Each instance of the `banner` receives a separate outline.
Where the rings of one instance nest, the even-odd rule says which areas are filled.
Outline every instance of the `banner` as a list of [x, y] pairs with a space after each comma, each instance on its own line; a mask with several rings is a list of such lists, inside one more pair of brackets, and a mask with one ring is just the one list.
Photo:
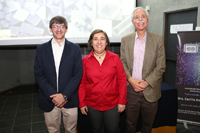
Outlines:
[[177, 58], [176, 73], [177, 71], [176, 78], [176, 86], [178, 90], [178, 119], [185, 120], [193, 122], [200, 122], [200, 31], [188, 31], [186, 32], [178, 32], [178, 35], [177, 33], [179, 43], [177, 53]]

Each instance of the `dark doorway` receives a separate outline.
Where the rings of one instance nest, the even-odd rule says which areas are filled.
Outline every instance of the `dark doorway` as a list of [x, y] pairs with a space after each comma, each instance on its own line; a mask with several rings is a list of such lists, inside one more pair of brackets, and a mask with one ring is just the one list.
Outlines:
[[172, 86], [175, 86], [176, 80], [176, 65], [177, 53], [177, 49], [178, 41], [177, 34], [171, 34], [170, 31], [170, 27], [171, 25], [180, 24], [193, 24], [193, 30], [194, 30], [197, 24], [197, 8], [191, 8], [193, 9], [188, 9], [184, 10], [169, 12], [165, 13], [165, 29], [164, 40], [166, 51], [166, 70], [163, 76], [163, 82], [164, 82]]

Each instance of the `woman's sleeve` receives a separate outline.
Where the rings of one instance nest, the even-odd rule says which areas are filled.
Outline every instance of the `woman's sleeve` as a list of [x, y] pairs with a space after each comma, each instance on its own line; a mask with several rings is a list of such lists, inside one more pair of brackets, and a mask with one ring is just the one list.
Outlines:
[[83, 74], [81, 82], [79, 86], [78, 94], [79, 96], [79, 107], [83, 107], [86, 106], [85, 95], [85, 86], [87, 81], [86, 70], [85, 72], [86, 68], [85, 70], [86, 62], [84, 58], [83, 59]]

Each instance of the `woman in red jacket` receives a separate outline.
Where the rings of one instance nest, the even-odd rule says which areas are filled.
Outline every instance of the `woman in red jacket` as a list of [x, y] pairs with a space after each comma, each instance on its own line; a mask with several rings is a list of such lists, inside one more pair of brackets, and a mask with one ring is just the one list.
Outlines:
[[83, 58], [83, 75], [81, 83], [79, 87], [79, 106], [82, 114], [88, 115], [92, 125], [92, 129], [93, 133], [99, 133], [103, 130], [107, 133], [119, 133], [120, 131], [119, 129], [120, 113], [125, 110], [127, 91], [127, 81], [125, 71], [118, 55], [109, 51], [108, 48], [110, 45], [109, 39], [106, 33], [102, 30], [97, 29], [92, 32], [88, 41], [88, 46], [91, 51], [91, 53]]

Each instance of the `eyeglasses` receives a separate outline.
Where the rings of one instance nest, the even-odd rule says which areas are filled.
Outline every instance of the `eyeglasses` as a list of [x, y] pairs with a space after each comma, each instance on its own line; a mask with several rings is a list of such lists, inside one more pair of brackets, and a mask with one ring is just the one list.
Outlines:
[[64, 29], [65, 27], [65, 25], [54, 25], [52, 27], [55, 29], [59, 29], [57, 28]]

